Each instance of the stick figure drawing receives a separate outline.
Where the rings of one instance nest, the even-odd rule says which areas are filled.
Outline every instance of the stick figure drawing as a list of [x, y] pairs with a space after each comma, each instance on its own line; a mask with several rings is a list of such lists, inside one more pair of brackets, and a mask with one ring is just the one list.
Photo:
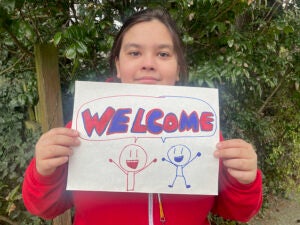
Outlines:
[[135, 175], [145, 169], [151, 164], [156, 162], [157, 160], [155, 157], [149, 164], [148, 161], [148, 156], [146, 152], [141, 146], [133, 144], [131, 144], [124, 147], [119, 156], [119, 161], [118, 163], [113, 160], [114, 159], [109, 159], [109, 162], [113, 163], [123, 171], [126, 175], [126, 186], [127, 186], [126, 190], [129, 191], [134, 191], [135, 183]]
[[201, 154], [199, 151], [192, 159], [191, 156], [191, 151], [187, 146], [183, 145], [175, 145], [170, 148], [167, 153], [167, 159], [163, 157], [162, 160], [167, 162], [175, 166], [176, 168], [176, 174], [174, 179], [173, 180], [172, 184], [167, 185], [171, 188], [173, 187], [175, 182], [178, 177], [182, 177], [184, 180], [186, 188], [190, 188], [192, 186], [191, 185], [187, 183], [184, 173], [184, 168], [192, 162], [192, 161], [201, 156]]

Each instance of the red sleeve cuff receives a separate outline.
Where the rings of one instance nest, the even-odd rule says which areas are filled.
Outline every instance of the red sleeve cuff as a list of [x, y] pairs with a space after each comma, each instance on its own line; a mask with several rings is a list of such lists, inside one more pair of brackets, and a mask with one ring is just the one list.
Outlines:
[[262, 183], [262, 175], [261, 170], [257, 169], [257, 173], [256, 178], [252, 183], [247, 184], [243, 184], [238, 181], [233, 177], [226, 171], [226, 175], [229, 183], [234, 187], [241, 190], [248, 190], [252, 188], [250, 187], [257, 187], [258, 184]]
[[66, 168], [66, 166], [65, 165], [58, 167], [55, 171], [55, 172], [50, 175], [46, 176], [41, 175], [37, 170], [36, 167], [36, 161], [34, 157], [33, 159], [30, 166], [32, 171], [32, 177], [34, 182], [43, 185], [50, 185], [57, 182], [57, 181], [61, 179], [64, 173], [64, 171]]

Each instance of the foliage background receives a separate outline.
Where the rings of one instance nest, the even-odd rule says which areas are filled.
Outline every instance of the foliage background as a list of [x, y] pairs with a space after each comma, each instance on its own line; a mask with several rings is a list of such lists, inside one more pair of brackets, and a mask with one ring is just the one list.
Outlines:
[[[21, 185], [25, 169], [34, 152], [34, 145], [41, 133], [36, 117], [35, 110], [38, 100], [35, 74], [34, 55], [34, 45], [40, 43], [53, 43], [59, 50], [60, 75], [63, 93], [64, 115], [66, 121], [71, 119], [73, 87], [75, 80], [103, 80], [110, 75], [107, 57], [117, 30], [124, 19], [134, 11], [146, 7], [164, 6], [178, 22], [187, 51], [187, 57], [190, 68], [190, 76], [189, 85], [196, 86], [216, 87], [220, 89], [221, 125], [225, 138], [244, 138], [256, 146], [260, 166], [264, 174], [265, 207], [268, 207], [268, 198], [273, 195], [285, 196], [292, 190], [299, 189], [300, 177], [300, 94], [299, 86], [300, 80], [300, 21], [299, 2], [293, 1], [284, 4], [280, 1], [206, 0], [188, 0], [136, 1], [132, 0], [114, 1], [72, 1], [46, 0], [42, 1], [24, 0], [0, 0], [0, 158], [0, 223], [15, 224], [50, 224], [40, 219], [29, 215], [22, 204]], [[233, 221], [224, 221], [219, 218], [213, 218], [215, 224], [237, 224]]]

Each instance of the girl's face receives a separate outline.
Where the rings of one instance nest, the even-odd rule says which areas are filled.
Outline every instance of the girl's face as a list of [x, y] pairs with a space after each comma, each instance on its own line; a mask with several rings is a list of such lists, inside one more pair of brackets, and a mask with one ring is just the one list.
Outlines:
[[124, 83], [149, 84], [174, 85], [179, 79], [179, 68], [176, 53], [174, 49], [173, 43], [171, 35], [166, 26], [157, 20], [151, 20], [153, 21], [139, 23], [131, 27], [124, 35], [119, 55], [115, 62], [117, 70], [117, 77]]

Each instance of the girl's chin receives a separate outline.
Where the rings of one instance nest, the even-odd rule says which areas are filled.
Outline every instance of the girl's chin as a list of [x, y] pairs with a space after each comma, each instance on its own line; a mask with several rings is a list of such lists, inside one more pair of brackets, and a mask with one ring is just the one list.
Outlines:
[[175, 81], [174, 83], [170, 82], [165, 82], [157, 80], [139, 80], [133, 83], [141, 84], [156, 85], [168, 85], [173, 86], [175, 85]]
[[159, 82], [155, 80], [140, 80], [136, 83], [141, 84], [155, 85], [160, 83]]
[[122, 81], [122, 83], [138, 84], [153, 85], [168, 85], [173, 86], [175, 85], [175, 81], [174, 83], [172, 82], [164, 82], [160, 80], [150, 79], [137, 79], [139, 80], [126, 81]]

